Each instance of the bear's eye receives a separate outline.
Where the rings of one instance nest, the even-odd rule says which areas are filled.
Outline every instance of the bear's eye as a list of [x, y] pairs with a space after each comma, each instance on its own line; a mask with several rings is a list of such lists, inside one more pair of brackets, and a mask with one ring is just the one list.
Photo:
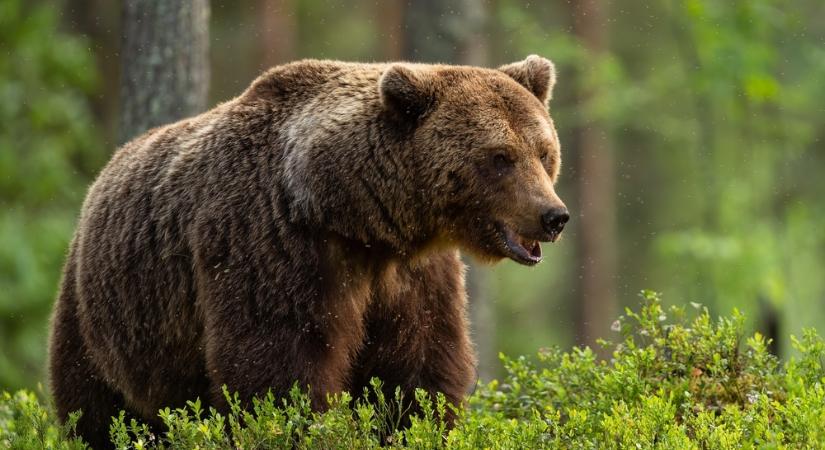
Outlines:
[[514, 161], [506, 154], [502, 153], [496, 153], [493, 157], [493, 165], [497, 171], [501, 172], [510, 168], [514, 165]]
[[540, 157], [540, 161], [544, 164], [546, 164], [548, 159], [548, 154], [549, 154], [546, 150]]

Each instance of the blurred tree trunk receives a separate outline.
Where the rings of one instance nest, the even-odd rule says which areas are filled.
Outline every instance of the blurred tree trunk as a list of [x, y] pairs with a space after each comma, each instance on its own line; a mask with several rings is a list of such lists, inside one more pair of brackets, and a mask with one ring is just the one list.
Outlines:
[[[579, 219], [575, 225], [579, 239], [580, 278], [576, 333], [579, 344], [588, 345], [600, 354], [600, 348], [594, 344], [596, 339], [607, 334], [617, 309], [616, 286], [617, 261], [615, 214], [615, 198], [616, 194], [613, 151], [610, 146], [607, 127], [596, 118], [586, 117], [576, 131], [575, 147], [570, 153], [578, 155], [579, 177]], [[608, 28], [605, 6], [601, 0], [582, 0], [570, 3], [573, 20], [573, 31], [592, 59], [597, 61], [606, 51], [606, 39]], [[586, 77], [579, 73], [578, 104], [587, 105], [600, 95], [593, 86], [587, 86], [582, 80]]]
[[[412, 61], [475, 65], [484, 66], [487, 62], [485, 31], [487, 19], [487, 8], [483, 0], [417, 0], [413, 2], [396, 2], [391, 6], [387, 5], [382, 17], [388, 20], [384, 25], [386, 34], [385, 38], [400, 37], [400, 42], [394, 40], [388, 48], [398, 48], [401, 59]], [[479, 360], [478, 375], [481, 379], [490, 380], [493, 376], [497, 364], [495, 315], [489, 292], [486, 271], [470, 261], [467, 280], [473, 336]], [[394, 17], [400, 28], [395, 34], [386, 24], [391, 23]], [[387, 55], [395, 60], [396, 54]]]
[[403, 3], [403, 37], [401, 45], [403, 58], [413, 61], [450, 63], [458, 64], [484, 65], [487, 61], [486, 51], [487, 47], [484, 32], [487, 19], [487, 9], [484, 0], [417, 0]]
[[288, 62], [295, 58], [296, 51], [296, 33], [297, 27], [293, 0], [258, 0], [260, 40], [259, 45], [261, 66], [265, 69]]
[[397, 61], [405, 58], [403, 44], [406, 39], [405, 26], [404, 20], [405, 16], [405, 0], [387, 0], [379, 4], [377, 11], [377, 17], [379, 37], [381, 44], [381, 50], [383, 58], [388, 61]]
[[175, 121], [202, 111], [206, 105], [209, 81], [208, 38], [209, 0], [126, 0], [123, 4], [123, 40], [121, 50], [122, 71], [121, 80], [119, 144], [123, 143], [153, 127]]

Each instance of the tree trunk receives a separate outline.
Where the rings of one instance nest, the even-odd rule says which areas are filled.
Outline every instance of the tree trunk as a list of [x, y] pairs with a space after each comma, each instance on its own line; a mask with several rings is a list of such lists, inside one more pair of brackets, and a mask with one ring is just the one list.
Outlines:
[[377, 14], [378, 32], [381, 45], [381, 50], [383, 58], [388, 61], [396, 61], [404, 59], [406, 56], [404, 52], [403, 43], [407, 39], [404, 21], [405, 17], [405, 0], [384, 0], [377, 9]]
[[122, 144], [153, 127], [175, 121], [202, 111], [206, 105], [209, 84], [208, 37], [209, 0], [126, 0], [123, 4], [123, 41], [121, 51], [122, 70], [121, 83], [119, 143]]
[[291, 61], [295, 57], [296, 37], [297, 24], [292, 0], [258, 0], [260, 37], [259, 48], [262, 68], [267, 69], [273, 66]]
[[405, 3], [402, 49], [404, 58], [413, 61], [481, 65], [486, 63], [486, 43], [484, 37], [484, 29], [486, 25], [486, 8], [483, 0], [418, 0]]
[[[616, 287], [615, 283], [617, 270], [616, 265], [615, 197], [616, 193], [613, 152], [610, 146], [607, 127], [597, 119], [587, 117], [576, 131], [575, 148], [571, 153], [578, 155], [579, 176], [579, 219], [576, 225], [579, 241], [580, 277], [577, 325], [577, 341], [601, 353], [601, 349], [595, 345], [596, 339], [608, 334], [617, 309]], [[591, 58], [598, 59], [606, 50], [606, 35], [608, 23], [605, 14], [605, 8], [601, 0], [579, 0], [571, 4], [575, 34], [588, 52]], [[579, 104], [584, 105], [599, 95], [594, 87], [580, 85], [578, 90]]]
[[[487, 44], [484, 33], [487, 19], [485, 3], [481, 0], [418, 0], [401, 4], [401, 30], [396, 35], [401, 37], [401, 42], [391, 45], [390, 49], [400, 47], [402, 60], [474, 65], [484, 66], [487, 62]], [[472, 332], [478, 356], [478, 377], [487, 381], [494, 377], [497, 364], [495, 314], [489, 293], [486, 270], [470, 262], [467, 277]], [[386, 35], [392, 36], [391, 29]]]

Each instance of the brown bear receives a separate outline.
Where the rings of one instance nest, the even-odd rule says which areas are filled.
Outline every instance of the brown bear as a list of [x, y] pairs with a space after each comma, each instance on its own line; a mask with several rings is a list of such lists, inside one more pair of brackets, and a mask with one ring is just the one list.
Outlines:
[[89, 190], [70, 249], [53, 318], [50, 351], [50, 384], [60, 418], [82, 409], [77, 431], [93, 445], [106, 447], [111, 416], [123, 410], [152, 424], [160, 407], [181, 405], [197, 396], [219, 409], [226, 409], [222, 385], [247, 400], [268, 390], [282, 396], [296, 383], [309, 388], [313, 407], [324, 408], [328, 392], [360, 392], [372, 376], [381, 378], [389, 390], [399, 385], [409, 396], [415, 388], [444, 393], [450, 402], [459, 403], [474, 381], [474, 352], [468, 336], [464, 280], [459, 248], [489, 262], [507, 257], [529, 266], [541, 260], [541, 241], [555, 241], [569, 217], [554, 188], [560, 165], [559, 141], [546, 107], [556, 78], [552, 63], [534, 55], [525, 60], [496, 69], [404, 63], [368, 64], [307, 60], [276, 67], [258, 77], [242, 95], [203, 114], [147, 132], [118, 150]]

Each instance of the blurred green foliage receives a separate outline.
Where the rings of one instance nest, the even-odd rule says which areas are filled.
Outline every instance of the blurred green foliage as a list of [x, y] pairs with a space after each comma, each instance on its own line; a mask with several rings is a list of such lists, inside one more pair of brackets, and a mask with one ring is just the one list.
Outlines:
[[87, 183], [105, 159], [90, 108], [88, 98], [97, 84], [94, 61], [84, 40], [58, 31], [58, 14], [51, 6], [32, 7], [22, 0], [6, 0], [0, 4], [0, 96], [0, 360], [0, 386], [16, 387], [31, 386], [42, 379], [42, 370], [45, 353], [48, 317], [55, 294], [63, 260]]
[[[122, 414], [114, 419], [109, 433], [117, 448], [214, 449], [252, 448], [343, 449], [411, 448], [420, 449], [555, 449], [632, 448], [659, 449], [820, 448], [825, 436], [825, 342], [811, 330], [794, 342], [800, 354], [782, 365], [768, 352], [766, 339], [758, 334], [746, 337], [743, 316], [735, 311], [731, 316], [714, 320], [703, 306], [665, 308], [656, 293], [644, 292], [642, 306], [636, 311], [629, 310], [612, 326], [620, 335], [619, 343], [605, 345], [611, 349], [612, 361], [598, 361], [591, 349], [543, 349], [535, 363], [526, 358], [504, 359], [506, 377], [481, 386], [459, 412], [455, 428], [448, 431], [441, 418], [449, 407], [440, 394], [435, 399], [420, 391], [415, 396], [420, 409], [407, 428], [398, 429], [398, 391], [393, 399], [384, 398], [378, 380], [373, 380], [374, 403], [343, 393], [330, 397], [327, 412], [312, 411], [307, 397], [296, 387], [288, 398], [277, 400], [271, 394], [257, 401], [249, 412], [240, 408], [237, 398], [226, 394], [232, 409], [226, 416], [205, 408], [199, 400], [189, 402], [186, 408], [160, 410], [159, 415], [167, 430], [154, 431]], [[58, 426], [51, 411], [28, 391], [0, 394], [0, 445], [21, 449], [50, 448], [67, 449], [84, 448], [83, 443], [66, 435], [72, 425]]]

